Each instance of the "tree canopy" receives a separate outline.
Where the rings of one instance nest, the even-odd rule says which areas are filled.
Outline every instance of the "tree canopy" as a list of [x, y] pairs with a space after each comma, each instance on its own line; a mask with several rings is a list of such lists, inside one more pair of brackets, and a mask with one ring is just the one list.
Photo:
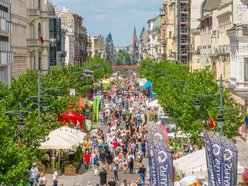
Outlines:
[[[185, 133], [191, 134], [191, 140], [193, 143], [197, 143], [200, 134], [204, 128], [209, 128], [208, 123], [209, 115], [216, 119], [219, 111], [219, 102], [220, 92], [218, 83], [215, 81], [213, 72], [208, 68], [201, 70], [197, 70], [193, 72], [190, 72], [189, 66], [178, 62], [173, 62], [165, 60], [160, 62], [154, 61], [149, 58], [142, 61], [141, 67], [139, 70], [140, 76], [145, 77], [152, 82], [152, 90], [158, 95], [158, 99], [165, 112], [169, 114], [170, 119], [176, 122], [177, 126], [177, 130], [181, 130]], [[230, 97], [230, 93], [225, 88], [223, 95], [224, 111], [223, 115], [225, 119], [224, 130], [225, 134], [230, 138], [233, 136], [238, 134], [237, 130], [242, 124], [242, 117], [239, 110], [240, 108]], [[199, 110], [195, 109], [194, 104], [197, 99], [201, 105]], [[235, 126], [230, 125], [231, 118], [235, 118]], [[220, 129], [216, 126], [213, 130], [216, 132]], [[228, 109], [230, 108], [236, 108], [234, 109]]]
[[[40, 152], [38, 148], [40, 144], [45, 138], [49, 132], [60, 125], [58, 122], [58, 116], [67, 109], [67, 106], [77, 102], [79, 98], [84, 96], [93, 88], [93, 83], [105, 77], [109, 77], [112, 73], [111, 65], [96, 55], [88, 61], [83, 67], [77, 66], [70, 66], [54, 67], [46, 73], [42, 74], [40, 79], [41, 85], [41, 101], [46, 100], [49, 105], [48, 112], [42, 111], [41, 117], [37, 117], [38, 113], [37, 105], [38, 101], [37, 95], [38, 89], [38, 85], [37, 81], [38, 77], [38, 73], [34, 70], [30, 70], [23, 74], [18, 79], [14, 79], [11, 86], [1, 83], [0, 84], [0, 152], [0, 185], [25, 185], [27, 178], [25, 175], [30, 167], [30, 165], [40, 157]], [[16, 124], [17, 120], [21, 118], [25, 121], [25, 128], [18, 130]], [[77, 93], [76, 97], [69, 97], [69, 88], [75, 88]], [[85, 76], [85, 69], [94, 70], [92, 77]], [[57, 94], [62, 93], [62, 99], [57, 99]]]

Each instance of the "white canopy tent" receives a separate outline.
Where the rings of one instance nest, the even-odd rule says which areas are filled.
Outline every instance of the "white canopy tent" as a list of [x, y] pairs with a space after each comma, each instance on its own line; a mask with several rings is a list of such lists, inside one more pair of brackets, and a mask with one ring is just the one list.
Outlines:
[[62, 127], [50, 132], [48, 136], [46, 141], [42, 143], [39, 149], [48, 150], [52, 150], [53, 155], [52, 156], [52, 167], [54, 168], [55, 159], [54, 154], [55, 152], [53, 151], [58, 150], [59, 152], [59, 159], [60, 157], [60, 150], [76, 150], [77, 147], [84, 141], [85, 133], [82, 132], [78, 130], [65, 126]]
[[[197, 151], [182, 157], [174, 161], [174, 164], [176, 168], [177, 172], [183, 173], [183, 174], [187, 176], [192, 175], [198, 176], [197, 177], [202, 179], [207, 178], [208, 172], [207, 174], [206, 156], [205, 149], [202, 149]], [[243, 167], [238, 163], [238, 173], [240, 173], [243, 171]]]
[[78, 144], [74, 142], [76, 141], [71, 141], [64, 138], [62, 138], [59, 136], [48, 136], [47, 141], [43, 142], [39, 148], [40, 149], [46, 149], [63, 150], [72, 150], [76, 148], [76, 144]]
[[85, 133], [82, 132], [78, 130], [65, 126], [62, 127], [57, 129], [49, 133], [48, 138], [47, 136], [47, 141], [41, 143], [40, 149], [45, 149], [66, 150], [64, 149], [70, 150], [74, 150], [78, 145], [84, 141], [84, 139]]

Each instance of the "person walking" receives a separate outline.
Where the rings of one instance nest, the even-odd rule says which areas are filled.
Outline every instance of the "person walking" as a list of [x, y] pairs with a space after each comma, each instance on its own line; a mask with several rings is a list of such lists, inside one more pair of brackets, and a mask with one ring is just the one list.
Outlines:
[[118, 164], [115, 164], [114, 169], [114, 180], [117, 181], [118, 179]]
[[101, 170], [99, 174], [100, 180], [100, 185], [103, 186], [106, 184], [107, 184], [107, 175], [108, 175], [104, 167], [103, 166], [102, 171]]
[[128, 184], [126, 179], [124, 179], [122, 184], [119, 186], [129, 186], [129, 184]]
[[39, 186], [46, 186], [47, 180], [44, 173], [42, 172], [41, 171], [40, 176], [38, 182], [39, 182]]
[[95, 157], [93, 159], [94, 175], [97, 176], [98, 172], [98, 170], [100, 163], [99, 165], [99, 160], [98, 155], [95, 155]]
[[58, 173], [56, 169], [54, 169], [53, 178], [53, 186], [58, 186]]
[[114, 180], [113, 176], [108, 183], [108, 186], [116, 186], [117, 184]]
[[130, 174], [133, 174], [134, 161], [134, 157], [131, 153], [128, 157], [128, 167], [130, 171]]
[[90, 155], [89, 150], [86, 150], [86, 151], [83, 157], [84, 157], [85, 169], [87, 171], [88, 171], [91, 160], [91, 153]]
[[144, 184], [145, 182], [145, 175], [146, 169], [143, 164], [142, 164], [138, 171], [138, 173], [140, 177], [140, 178]]

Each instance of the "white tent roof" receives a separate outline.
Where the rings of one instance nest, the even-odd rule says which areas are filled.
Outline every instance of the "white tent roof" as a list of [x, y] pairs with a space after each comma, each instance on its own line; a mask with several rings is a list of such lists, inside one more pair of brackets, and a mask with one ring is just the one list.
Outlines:
[[62, 136], [68, 136], [68, 138], [73, 138], [71, 139], [78, 141], [76, 142], [82, 143], [84, 140], [85, 133], [82, 132], [73, 128], [67, 127], [68, 126], [64, 126], [62, 127], [57, 129], [51, 132], [50, 132], [49, 136], [51, 134], [60, 136], [64, 137]]
[[58, 136], [54, 136], [50, 138], [50, 136], [49, 136], [47, 141], [43, 142], [39, 148], [40, 149], [55, 149], [57, 150], [61, 149], [63, 150], [68, 149], [72, 150], [70, 149], [75, 149], [76, 147], [76, 143], [69, 141]]
[[82, 132], [78, 130], [65, 126], [60, 128], [59, 128], [49, 133], [48, 138], [47, 136], [47, 141], [41, 143], [40, 149], [75, 149], [79, 144], [83, 142], [85, 134], [85, 133]]
[[[182, 157], [174, 161], [175, 165], [177, 171], [185, 174], [186, 175], [197, 175], [198, 177], [201, 176], [206, 176], [206, 178], [208, 174], [207, 173], [206, 158], [205, 149], [202, 149], [197, 151]], [[243, 168], [238, 162], [238, 173], [241, 173], [243, 169]]]

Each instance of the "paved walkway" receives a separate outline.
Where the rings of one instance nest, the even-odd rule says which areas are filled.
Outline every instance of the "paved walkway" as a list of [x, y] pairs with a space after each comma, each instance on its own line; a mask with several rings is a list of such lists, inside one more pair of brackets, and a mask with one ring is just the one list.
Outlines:
[[[65, 175], [59, 176], [59, 182], [58, 186], [60, 186], [60, 184], [63, 184], [65, 186], [76, 186], [78, 182], [79, 184], [79, 186], [87, 186], [88, 181], [91, 181], [92, 185], [92, 186], [96, 186], [96, 184], [98, 184], [100, 180], [99, 176], [94, 176], [93, 169], [91, 169], [87, 172], [82, 173], [84, 174], [79, 174], [76, 176], [63, 176]], [[128, 182], [128, 183], [132, 181], [132, 180], [136, 180], [139, 175], [137, 174], [131, 174], [127, 173], [125, 174], [121, 171], [119, 171], [119, 180], [117, 181], [117, 185], [120, 185], [125, 178]], [[94, 125], [95, 128], [101, 128], [105, 133], [108, 129], [108, 126], [104, 126], [99, 123]], [[46, 174], [46, 177], [48, 181], [47, 184], [47, 186], [52, 186], [52, 174]], [[110, 179], [113, 175], [113, 171], [107, 171], [108, 173], [108, 179]], [[147, 168], [147, 159], [145, 159], [144, 158], [143, 163]]]

